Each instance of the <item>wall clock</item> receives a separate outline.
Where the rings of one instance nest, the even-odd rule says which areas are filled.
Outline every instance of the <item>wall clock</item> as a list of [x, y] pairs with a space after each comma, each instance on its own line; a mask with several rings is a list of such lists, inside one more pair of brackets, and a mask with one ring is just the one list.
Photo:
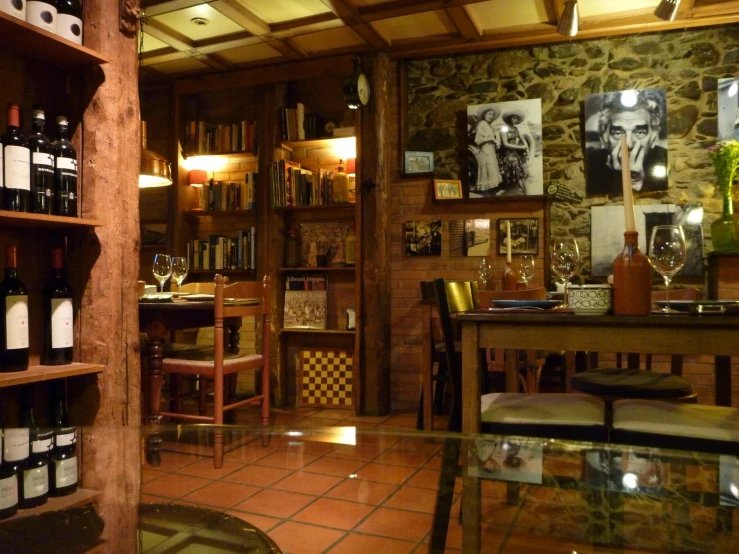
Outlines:
[[370, 87], [369, 80], [365, 74], [360, 71], [355, 71], [344, 80], [343, 89], [343, 95], [347, 104], [350, 109], [357, 109], [365, 105], [369, 102], [370, 94]]

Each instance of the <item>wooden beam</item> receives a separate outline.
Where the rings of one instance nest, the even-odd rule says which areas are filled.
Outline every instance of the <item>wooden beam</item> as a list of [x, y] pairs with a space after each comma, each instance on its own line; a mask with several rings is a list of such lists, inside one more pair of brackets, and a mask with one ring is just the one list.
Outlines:
[[320, 0], [326, 6], [347, 25], [352, 25], [360, 22], [359, 14], [357, 10], [347, 2], [344, 0]]
[[363, 40], [376, 50], [384, 51], [389, 49], [389, 45], [383, 37], [368, 23], [361, 23], [350, 26]]
[[145, 27], [145, 32], [167, 44], [178, 51], [184, 52], [211, 68], [221, 71], [231, 69], [231, 65], [224, 61], [219, 60], [197, 50], [196, 44], [187, 37], [163, 24], [152, 19]]
[[296, 43], [289, 39], [275, 39], [264, 42], [279, 52], [286, 58], [296, 60], [305, 59], [309, 57], [308, 51], [306, 51]]
[[235, 0], [216, 0], [209, 3], [209, 6], [218, 11], [241, 26], [254, 35], [259, 36], [267, 34], [271, 31], [269, 24], [247, 9], [241, 4]]
[[202, 4], [202, 0], [167, 0], [163, 2], [159, 2], [155, 0], [141, 0], [141, 8], [149, 18], [150, 17]]
[[270, 25], [272, 33], [274, 33], [305, 27], [339, 19], [339, 17], [334, 13], [329, 11], [321, 14], [286, 21], [278, 23], [274, 23]]
[[459, 7], [483, 2], [488, 0], [394, 0], [394, 1], [362, 7], [358, 9], [358, 14], [362, 21], [369, 22], [397, 17], [406, 16], [453, 7]]
[[455, 6], [450, 8], [446, 8], [445, 12], [461, 37], [467, 40], [479, 40], [482, 36], [481, 30], [472, 19], [469, 13], [464, 6]]

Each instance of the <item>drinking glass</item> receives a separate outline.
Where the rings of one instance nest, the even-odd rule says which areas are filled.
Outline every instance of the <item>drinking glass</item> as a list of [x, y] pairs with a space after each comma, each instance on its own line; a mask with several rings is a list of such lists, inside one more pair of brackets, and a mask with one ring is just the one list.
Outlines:
[[551, 269], [564, 283], [564, 306], [568, 306], [568, 295], [567, 290], [569, 281], [576, 272], [579, 262], [579, 249], [575, 238], [567, 237], [565, 238], [556, 238], [552, 239], [551, 252]]
[[651, 235], [648, 258], [652, 266], [664, 279], [666, 290], [666, 306], [661, 311], [665, 313], [672, 313], [669, 304], [669, 293], [671, 281], [684, 265], [686, 261], [687, 253], [684, 232], [682, 226], [676, 225], [654, 226]]
[[172, 260], [170, 255], [164, 254], [154, 254], [153, 274], [160, 284], [160, 292], [163, 292], [164, 283], [169, 279], [172, 273]]
[[172, 257], [172, 277], [176, 282], [178, 288], [182, 286], [182, 283], [185, 279], [188, 273], [188, 263], [187, 258], [183, 257]]
[[493, 277], [493, 269], [489, 259], [487, 258], [482, 258], [479, 265], [479, 277], [485, 290], [487, 289], [487, 281]]
[[520, 280], [524, 281], [525, 288], [528, 289], [528, 282], [534, 277], [535, 265], [535, 260], [533, 255], [525, 254], [519, 256], [516, 263], [516, 269]]

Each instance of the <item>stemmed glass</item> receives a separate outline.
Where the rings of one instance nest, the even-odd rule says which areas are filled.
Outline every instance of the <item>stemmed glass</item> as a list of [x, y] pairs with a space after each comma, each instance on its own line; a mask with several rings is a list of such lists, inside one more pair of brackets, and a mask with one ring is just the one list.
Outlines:
[[526, 289], [528, 289], [528, 282], [534, 277], [535, 267], [535, 260], [533, 255], [527, 254], [519, 255], [516, 265], [516, 269], [519, 279], [523, 281]]
[[154, 254], [153, 274], [160, 284], [160, 292], [163, 292], [164, 283], [169, 279], [172, 273], [172, 260], [170, 255], [164, 254]]
[[485, 257], [481, 259], [479, 266], [479, 277], [485, 290], [487, 289], [487, 281], [493, 277], [493, 269], [489, 259]]
[[568, 295], [567, 290], [570, 280], [577, 270], [579, 262], [579, 249], [575, 238], [567, 237], [565, 238], [556, 238], [552, 239], [551, 254], [551, 266], [552, 270], [564, 283], [564, 299], [563, 306], [568, 306]]
[[671, 281], [684, 265], [686, 261], [687, 253], [684, 232], [682, 226], [676, 225], [654, 226], [651, 235], [648, 258], [652, 266], [664, 279], [666, 290], [666, 307], [662, 308], [662, 313], [673, 313], [669, 305], [669, 293]]
[[176, 282], [178, 289], [182, 286], [182, 283], [185, 279], [188, 273], [188, 263], [187, 258], [183, 257], [172, 257], [172, 277]]

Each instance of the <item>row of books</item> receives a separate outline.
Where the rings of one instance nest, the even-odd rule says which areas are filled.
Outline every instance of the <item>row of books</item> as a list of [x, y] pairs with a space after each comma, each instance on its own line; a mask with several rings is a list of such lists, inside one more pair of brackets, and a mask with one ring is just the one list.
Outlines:
[[220, 181], [213, 181], [212, 179], [207, 183], [203, 185], [199, 208], [208, 211], [251, 210], [256, 209], [256, 192], [257, 172], [247, 172], [245, 176], [245, 182], [241, 183], [227, 183]]
[[326, 329], [327, 304], [326, 275], [296, 275], [286, 277], [286, 287], [284, 303], [284, 315], [283, 328], [295, 328]]
[[299, 163], [283, 160], [273, 162], [270, 179], [271, 183], [272, 207], [280, 207], [326, 205], [333, 203], [333, 173], [321, 168], [317, 173], [301, 167]]
[[186, 121], [185, 132], [185, 151], [190, 154], [225, 153], [234, 152], [251, 151], [255, 150], [256, 140], [255, 122], [244, 118], [244, 120], [228, 124], [214, 124], [203, 121], [191, 120]]
[[220, 235], [210, 235], [208, 240], [196, 239], [188, 242], [188, 253], [191, 270], [243, 269], [256, 269], [256, 228], [252, 227], [246, 230], [237, 231], [237, 237], [228, 237]]

